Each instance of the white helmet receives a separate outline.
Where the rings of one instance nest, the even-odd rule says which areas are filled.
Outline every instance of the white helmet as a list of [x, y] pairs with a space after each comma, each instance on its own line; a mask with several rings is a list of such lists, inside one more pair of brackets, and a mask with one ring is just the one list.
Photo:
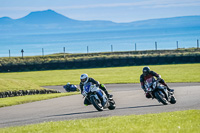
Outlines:
[[81, 82], [84, 84], [86, 84], [88, 81], [88, 75], [86, 74], [82, 74], [80, 78]]
[[70, 82], [68, 82], [66, 86], [70, 86]]

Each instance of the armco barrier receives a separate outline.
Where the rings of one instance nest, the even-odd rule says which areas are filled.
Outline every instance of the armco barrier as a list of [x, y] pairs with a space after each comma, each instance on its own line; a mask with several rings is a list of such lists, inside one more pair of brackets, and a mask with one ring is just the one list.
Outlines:
[[165, 56], [160, 56], [150, 57], [146, 56], [138, 57], [139, 56], [134, 57], [132, 56], [128, 57], [124, 57], [116, 58], [118, 57], [108, 58], [103, 57], [101, 58], [96, 58], [80, 60], [65, 61], [59, 62], [60, 61], [49, 63], [38, 64], [14, 65], [4, 66], [0, 66], [0, 72], [9, 72], [28, 71], [46, 70], [65, 69], [69, 69], [84, 68], [88, 68], [107, 67], [128, 66], [139, 65], [150, 65], [167, 64], [171, 64], [190, 63], [200, 63], [200, 55], [198, 54], [196, 55], [184, 55], [174, 56], [176, 55], [169, 56], [171, 55]]

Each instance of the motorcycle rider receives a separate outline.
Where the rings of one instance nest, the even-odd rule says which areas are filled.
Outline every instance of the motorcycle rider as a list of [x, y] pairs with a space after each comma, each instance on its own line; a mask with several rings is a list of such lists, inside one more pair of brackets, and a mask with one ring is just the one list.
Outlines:
[[140, 78], [141, 88], [145, 91], [146, 95], [147, 98], [151, 98], [151, 95], [147, 93], [146, 94], [146, 89], [144, 85], [144, 83], [146, 80], [155, 76], [159, 81], [159, 83], [164, 84], [162, 85], [166, 86], [167, 90], [173, 93], [174, 91], [172, 88], [171, 90], [162, 78], [161, 80], [161, 75], [160, 75], [153, 71], [151, 71], [149, 67], [144, 67], [142, 72], [144, 73], [142, 74], [141, 74]]
[[[83, 87], [86, 83], [91, 82], [93, 83], [91, 84], [94, 84], [102, 90], [104, 91], [108, 98], [112, 98], [112, 94], [111, 96], [106, 89], [105, 85], [101, 84], [97, 81], [90, 77], [89, 78], [87, 74], [83, 74], [80, 76], [80, 80], [81, 80], [79, 87], [80, 85], [81, 93], [84, 97], [86, 95], [84, 94], [83, 93]], [[87, 105], [91, 104], [87, 98], [85, 98], [84, 104]]]
[[76, 85], [72, 84], [71, 85], [69, 81], [67, 84], [62, 87], [68, 92], [79, 91], [79, 90]]

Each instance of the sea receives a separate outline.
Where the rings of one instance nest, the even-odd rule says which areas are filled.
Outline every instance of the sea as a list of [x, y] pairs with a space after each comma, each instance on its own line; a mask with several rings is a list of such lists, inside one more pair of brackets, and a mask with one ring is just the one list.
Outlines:
[[86, 31], [66, 33], [65, 32], [61, 33], [51, 33], [17, 34], [0, 34], [0, 57], [9, 57], [22, 56], [22, 48], [23, 50], [23, 56], [39, 56], [52, 54], [59, 53], [88, 53], [120, 51], [130, 51], [153, 50], [162, 50], [182, 48], [187, 48], [198, 47], [198, 43], [200, 40], [200, 27], [189, 27], [185, 28], [176, 28], [154, 29], [136, 29], [138, 30], [130, 29], [119, 30], [105, 31]]

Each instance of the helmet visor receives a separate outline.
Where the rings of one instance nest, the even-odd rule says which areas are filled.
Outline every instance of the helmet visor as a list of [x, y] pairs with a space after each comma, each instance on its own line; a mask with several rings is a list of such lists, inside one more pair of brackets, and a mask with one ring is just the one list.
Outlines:
[[148, 71], [144, 70], [143, 72], [144, 76], [148, 75], [150, 73]]
[[85, 82], [86, 80], [86, 78], [82, 79], [81, 78], [81, 82]]

